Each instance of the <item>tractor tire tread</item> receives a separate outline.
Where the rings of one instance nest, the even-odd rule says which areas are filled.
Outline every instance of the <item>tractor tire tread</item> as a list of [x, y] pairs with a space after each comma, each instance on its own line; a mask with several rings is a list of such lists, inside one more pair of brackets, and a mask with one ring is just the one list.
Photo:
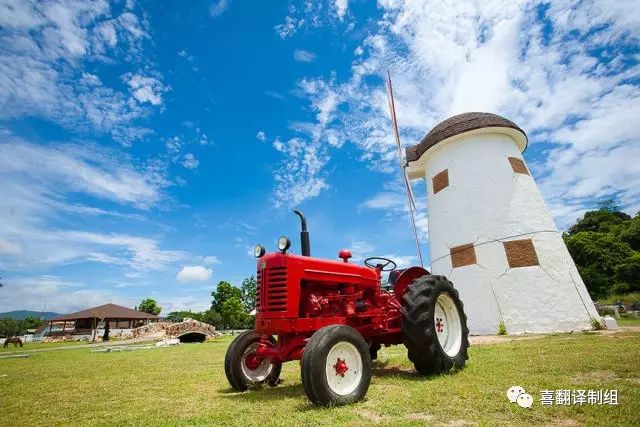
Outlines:
[[[265, 383], [271, 387], [278, 385], [282, 366], [281, 363], [274, 363], [271, 372], [263, 382], [259, 383], [251, 383], [245, 380], [239, 364], [241, 360], [245, 348], [254, 342], [260, 339], [262, 335], [253, 330], [248, 330], [237, 336], [232, 342], [228, 348], [225, 357], [224, 366], [227, 379], [232, 388], [238, 391], [244, 391], [251, 387], [258, 387]], [[275, 344], [273, 337], [270, 337], [270, 341]]]
[[[401, 312], [403, 318], [402, 327], [404, 344], [408, 351], [408, 356], [418, 372], [424, 375], [430, 375], [449, 372], [453, 369], [463, 368], [468, 358], [468, 351], [469, 346], [467, 321], [458, 292], [453, 285], [445, 276], [433, 275], [426, 275], [417, 279], [409, 285], [403, 299], [403, 306]], [[462, 338], [460, 351], [453, 357], [448, 356], [442, 349], [435, 332], [434, 317], [434, 311], [437, 298], [443, 292], [448, 293], [458, 308], [462, 329]]]

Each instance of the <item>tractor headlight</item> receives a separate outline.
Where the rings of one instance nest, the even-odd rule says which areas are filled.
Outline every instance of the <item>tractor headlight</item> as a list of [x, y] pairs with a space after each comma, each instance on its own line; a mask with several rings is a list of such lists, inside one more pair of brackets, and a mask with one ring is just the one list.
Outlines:
[[258, 244], [257, 246], [256, 244], [254, 251], [254, 255], [256, 258], [260, 258], [261, 257], [265, 254], [266, 250], [265, 249], [262, 245]]
[[291, 243], [289, 239], [285, 236], [281, 236], [278, 240], [278, 248], [281, 252], [285, 252], [291, 245]]

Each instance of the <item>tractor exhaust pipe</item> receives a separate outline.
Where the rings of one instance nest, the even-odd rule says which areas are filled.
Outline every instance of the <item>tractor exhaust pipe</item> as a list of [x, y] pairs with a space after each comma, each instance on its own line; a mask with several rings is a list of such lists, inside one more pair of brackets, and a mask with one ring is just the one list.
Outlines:
[[294, 210], [294, 213], [300, 217], [301, 223], [301, 230], [300, 234], [301, 244], [301, 255], [307, 257], [311, 256], [310, 245], [309, 234], [307, 230], [306, 219], [303, 213], [297, 210]]

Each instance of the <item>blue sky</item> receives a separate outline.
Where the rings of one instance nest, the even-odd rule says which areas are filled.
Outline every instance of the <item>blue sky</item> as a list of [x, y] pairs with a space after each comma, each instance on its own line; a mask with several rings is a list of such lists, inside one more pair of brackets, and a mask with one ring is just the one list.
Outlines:
[[[45, 2], [1, 0], [0, 9], [0, 269], [5, 285], [0, 294], [0, 310], [43, 309], [65, 312], [111, 301], [132, 306], [148, 295], [157, 299], [166, 310], [208, 308], [211, 290], [220, 279], [237, 283], [254, 272], [255, 261], [249, 253], [256, 242], [272, 250], [280, 233], [292, 237], [294, 252], [298, 251], [298, 221], [290, 212], [295, 206], [307, 213], [314, 255], [335, 259], [339, 248], [351, 248], [357, 261], [372, 254], [391, 257], [406, 265], [417, 262], [388, 117], [383, 75], [392, 70], [403, 145], [415, 144], [436, 122], [465, 111], [492, 111], [514, 120], [530, 135], [530, 146], [524, 155], [559, 226], [563, 228], [603, 198], [614, 196], [630, 214], [639, 211], [640, 165], [640, 145], [639, 48], [640, 15], [632, 2], [480, 2], [382, 1], [260, 2], [219, 1], [161, 2], [50, 1]], [[417, 182], [414, 188], [419, 204], [418, 221], [424, 254], [428, 254], [424, 184]]]

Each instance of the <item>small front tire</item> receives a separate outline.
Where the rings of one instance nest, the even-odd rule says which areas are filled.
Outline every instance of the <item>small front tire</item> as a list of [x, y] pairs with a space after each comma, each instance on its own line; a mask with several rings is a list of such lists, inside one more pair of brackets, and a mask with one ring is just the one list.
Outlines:
[[366, 394], [370, 383], [372, 370], [369, 347], [361, 335], [352, 327], [344, 325], [332, 325], [321, 328], [312, 335], [304, 350], [301, 367], [301, 372], [304, 388], [308, 397], [314, 404], [324, 406], [333, 406], [349, 404], [362, 400]]
[[[255, 351], [260, 343], [261, 335], [254, 330], [250, 330], [244, 332], [236, 337], [232, 342], [227, 351], [225, 358], [225, 374], [232, 388], [239, 391], [244, 391], [251, 387], [258, 387], [264, 384], [274, 386], [278, 384], [281, 368], [281, 363], [272, 363], [267, 359], [260, 360], [255, 358]], [[275, 346], [275, 340], [269, 336], [269, 342]]]

